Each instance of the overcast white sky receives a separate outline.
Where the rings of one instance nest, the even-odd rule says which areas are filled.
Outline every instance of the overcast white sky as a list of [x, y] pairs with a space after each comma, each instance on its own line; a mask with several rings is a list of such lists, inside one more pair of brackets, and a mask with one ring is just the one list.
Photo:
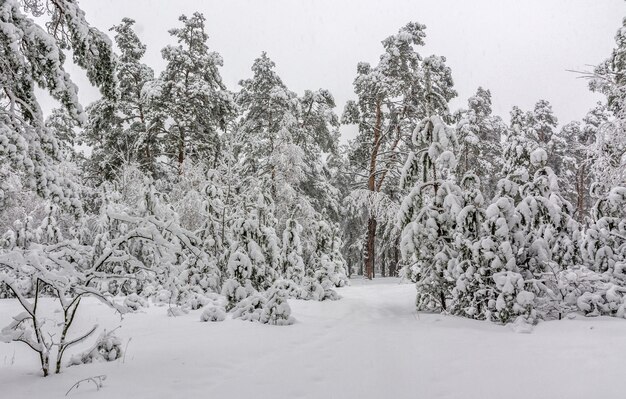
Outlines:
[[[589, 92], [585, 81], [566, 69], [587, 70], [607, 57], [614, 46], [614, 35], [626, 13], [626, 3], [622, 0], [443, 0], [346, 1], [332, 0], [227, 0], [216, 1], [198, 0], [80, 0], [81, 5], [93, 26], [106, 30], [126, 16], [136, 19], [139, 36], [149, 47], [144, 61], [160, 73], [164, 65], [160, 53], [161, 47], [173, 42], [166, 30], [178, 25], [178, 15], [201, 11], [206, 17], [210, 48], [222, 54], [225, 63], [221, 71], [225, 82], [231, 90], [238, 90], [237, 81], [251, 76], [250, 65], [263, 50], [276, 62], [278, 72], [291, 90], [301, 93], [306, 89], [328, 88], [335, 97], [339, 115], [346, 100], [353, 97], [352, 87], [357, 61], [376, 62], [382, 51], [381, 41], [411, 20], [427, 25], [426, 45], [421, 51], [422, 55], [439, 54], [447, 57], [459, 96], [451, 105], [452, 111], [462, 106], [479, 85], [491, 89], [495, 112], [508, 121], [508, 112], [514, 104], [529, 110], [540, 97], [550, 101], [561, 124], [582, 117], [600, 97]], [[74, 68], [68, 68], [81, 89], [80, 98], [85, 106], [99, 95]]]

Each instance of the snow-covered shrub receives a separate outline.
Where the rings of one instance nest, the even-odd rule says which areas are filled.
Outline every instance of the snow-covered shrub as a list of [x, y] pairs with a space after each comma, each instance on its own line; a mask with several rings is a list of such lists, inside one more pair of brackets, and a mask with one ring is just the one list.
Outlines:
[[253, 293], [253, 294], [238, 302], [235, 306], [232, 311], [233, 318], [238, 319], [249, 321], [260, 321], [266, 301], [265, 297], [258, 293]]
[[124, 305], [128, 308], [134, 311], [136, 311], [142, 308], [147, 307], [149, 306], [148, 301], [138, 295], [133, 293], [133, 294], [127, 296], [124, 300]]
[[296, 321], [291, 315], [291, 309], [287, 301], [287, 299], [294, 283], [288, 280], [277, 280], [267, 292], [266, 295], [266, 300], [259, 321], [264, 324], [281, 325], [288, 325], [292, 324]]
[[322, 301], [325, 296], [325, 289], [316, 279], [312, 277], [307, 276], [303, 279], [299, 295], [299, 299], [309, 300]]
[[616, 187], [600, 197], [591, 211], [592, 219], [590, 226], [585, 230], [582, 241], [582, 255], [586, 265], [597, 272], [614, 271], [617, 263], [626, 263], [626, 187]]
[[196, 310], [201, 308], [212, 302], [209, 298], [202, 294], [196, 293], [192, 293], [188, 299], [186, 305], [192, 310]]
[[580, 311], [587, 316], [594, 316], [603, 315], [621, 317], [625, 316], [624, 311], [626, 304], [625, 300], [626, 296], [626, 288], [623, 283], [621, 276], [617, 277], [608, 272], [600, 273], [584, 267], [577, 267], [562, 271], [559, 276], [559, 291], [562, 295], [561, 309], [565, 313]]
[[509, 322], [521, 317], [529, 323], [534, 323], [537, 318], [537, 313], [534, 307], [535, 294], [525, 290], [525, 281], [521, 274], [513, 272], [506, 271], [497, 273], [493, 276], [496, 286], [498, 296], [494, 303], [490, 303], [490, 308], [493, 308], [492, 316], [494, 320], [504, 323]]
[[108, 332], [104, 331], [98, 338], [92, 348], [80, 354], [72, 356], [68, 362], [68, 366], [92, 363], [97, 362], [106, 362], [115, 361], [123, 356], [122, 341], [117, 336], [114, 331]]
[[[317, 221], [315, 224], [316, 228], [315, 232], [316, 242], [315, 250], [311, 257], [312, 271], [308, 277], [303, 279], [301, 295], [302, 299], [323, 300], [328, 299], [333, 300], [341, 298], [333, 288], [347, 285], [347, 279], [345, 265], [345, 261], [339, 251], [340, 242], [338, 239], [337, 231], [334, 231], [328, 223], [324, 221]], [[311, 276], [315, 282], [311, 281]]]
[[223, 285], [221, 294], [226, 298], [226, 310], [231, 310], [240, 302], [255, 292], [255, 291], [250, 284], [243, 286], [239, 283], [239, 281], [231, 278], [225, 281]]
[[224, 308], [212, 304], [205, 307], [199, 319], [204, 322], [215, 322], [224, 321], [226, 318], [226, 312]]
[[231, 230], [232, 239], [229, 249], [229, 254], [227, 268], [228, 277], [236, 280], [243, 286], [248, 282], [257, 290], [264, 290], [270, 286], [276, 277], [275, 261], [279, 256], [279, 251], [276, 245], [275, 235], [272, 229], [266, 226], [262, 226], [256, 212], [252, 212], [244, 217], [237, 218], [233, 223]]
[[283, 245], [282, 254], [283, 266], [285, 278], [290, 280], [299, 285], [302, 284], [303, 279], [305, 276], [305, 267], [302, 255], [302, 247], [300, 239], [300, 235], [302, 231], [302, 226], [294, 219], [288, 219], [286, 228], [283, 233]]

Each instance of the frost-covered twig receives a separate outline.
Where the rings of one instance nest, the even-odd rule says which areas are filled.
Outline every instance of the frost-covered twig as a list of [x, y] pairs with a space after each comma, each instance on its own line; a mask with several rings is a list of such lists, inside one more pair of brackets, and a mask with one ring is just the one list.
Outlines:
[[97, 391], [103, 386], [103, 383], [106, 379], [106, 375], [99, 375], [97, 376], [89, 377], [78, 381], [69, 388], [65, 395], [66, 396], [75, 388], [79, 388], [80, 384], [84, 382], [91, 382], [95, 384]]

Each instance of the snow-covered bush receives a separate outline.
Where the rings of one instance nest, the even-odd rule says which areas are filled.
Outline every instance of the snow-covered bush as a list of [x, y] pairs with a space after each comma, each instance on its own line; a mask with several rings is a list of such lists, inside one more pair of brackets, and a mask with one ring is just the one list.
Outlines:
[[306, 276], [303, 280], [298, 297], [301, 299], [308, 300], [322, 301], [326, 295], [326, 291], [324, 287], [318, 281], [318, 280], [312, 277]]
[[133, 293], [133, 294], [128, 295], [124, 300], [124, 306], [134, 311], [137, 311], [142, 308], [148, 307], [149, 305], [147, 300], [143, 298], [138, 295]]
[[302, 247], [300, 239], [300, 235], [302, 231], [302, 226], [294, 219], [288, 219], [286, 228], [283, 233], [283, 248], [282, 252], [283, 266], [283, 270], [285, 278], [294, 282], [295, 284], [300, 285], [305, 277], [305, 265], [302, 256]]
[[109, 362], [117, 360], [123, 356], [122, 341], [117, 336], [114, 331], [107, 332], [103, 331], [94, 344], [90, 349], [82, 353], [72, 356], [68, 362], [67, 366], [72, 366], [97, 362]]
[[292, 290], [293, 282], [286, 280], [277, 280], [267, 292], [266, 295], [266, 300], [259, 321], [264, 324], [281, 325], [288, 325], [292, 324], [296, 321], [291, 315], [291, 309], [287, 301], [290, 291]]
[[529, 323], [534, 323], [537, 317], [537, 313], [534, 307], [534, 299], [535, 297], [533, 293], [525, 290], [525, 281], [521, 274], [507, 271], [497, 273], [493, 276], [496, 285], [497, 293], [497, 300], [489, 305], [493, 310], [492, 316], [494, 320], [504, 323], [510, 322], [520, 317]]
[[248, 321], [260, 321], [264, 308], [266, 302], [266, 298], [261, 294], [255, 292], [249, 296], [242, 300], [237, 303], [232, 310], [232, 314], [233, 318]]
[[215, 322], [224, 321], [226, 318], [226, 312], [224, 308], [212, 304], [205, 307], [201, 315], [200, 320], [204, 322]]

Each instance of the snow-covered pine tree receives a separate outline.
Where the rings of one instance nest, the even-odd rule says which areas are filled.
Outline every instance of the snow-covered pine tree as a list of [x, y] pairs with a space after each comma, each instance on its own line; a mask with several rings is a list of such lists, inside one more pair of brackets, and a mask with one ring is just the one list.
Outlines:
[[[260, 57], [255, 60], [252, 66], [253, 77], [239, 82], [241, 89], [237, 94], [236, 100], [241, 110], [242, 116], [238, 130], [240, 151], [246, 156], [245, 161], [249, 168], [249, 172], [261, 178], [266, 175], [271, 186], [271, 194], [275, 197], [278, 192], [280, 183], [292, 186], [300, 182], [302, 171], [302, 150], [293, 143], [292, 132], [296, 130], [298, 109], [299, 105], [296, 94], [288, 90], [282, 80], [274, 70], [275, 64], [264, 51]], [[291, 164], [280, 162], [281, 152], [289, 151], [297, 158], [292, 160]], [[298, 169], [286, 170], [280, 170], [285, 167]]]
[[301, 296], [303, 299], [324, 300], [326, 299], [335, 300], [340, 298], [334, 288], [340, 283], [341, 279], [336, 269], [337, 265], [332, 258], [333, 233], [329, 224], [323, 220], [316, 222], [315, 236], [316, 240], [316, 247], [314, 252], [311, 257], [311, 267], [307, 272], [307, 276], [303, 279]]
[[[299, 108], [298, 127], [293, 134], [294, 143], [303, 150], [304, 173], [301, 179], [300, 190], [304, 198], [316, 212], [326, 215], [328, 221], [336, 222], [340, 220], [342, 194], [340, 189], [331, 182], [333, 176], [328, 161], [338, 154], [339, 130], [339, 119], [334, 110], [335, 106], [335, 99], [328, 90], [320, 89], [315, 91], [307, 90], [299, 98]], [[309, 233], [304, 236], [305, 241], [312, 237], [310, 226], [307, 226], [305, 218], [313, 215], [303, 216], [300, 221]], [[312, 250], [312, 243], [309, 243], [308, 253]]]
[[110, 30], [115, 32], [114, 38], [119, 52], [114, 71], [117, 83], [115, 98], [101, 98], [87, 107], [88, 123], [80, 137], [82, 142], [91, 147], [92, 151], [86, 165], [90, 178], [97, 182], [113, 180], [117, 171], [125, 164], [136, 163], [144, 173], [156, 173], [156, 159], [159, 154], [158, 144], [150, 122], [151, 113], [148, 100], [143, 91], [154, 79], [154, 70], [141, 62], [147, 48], [141, 41], [133, 29], [135, 21], [125, 17], [119, 25], [113, 26]]
[[591, 186], [594, 181], [600, 181], [607, 169], [606, 159], [601, 148], [601, 144], [597, 144], [597, 137], [607, 125], [611, 118], [611, 116], [605, 104], [598, 102], [595, 107], [590, 110], [583, 119], [579, 140], [579, 146], [578, 150], [574, 152], [578, 167], [576, 171], [576, 182], [575, 186], [577, 195], [576, 204], [578, 221], [582, 221], [584, 216], [589, 216], [589, 211], [594, 204], [594, 199], [591, 198], [590, 191]]
[[205, 17], [197, 12], [190, 17], [182, 15], [179, 19], [183, 26], [169, 30], [170, 35], [176, 38], [178, 44], [166, 46], [162, 51], [162, 55], [167, 65], [157, 81], [150, 89], [150, 96], [156, 110], [165, 120], [158, 121], [164, 130], [163, 134], [164, 154], [180, 171], [185, 160], [189, 158], [194, 161], [203, 162], [210, 167], [216, 167], [220, 152], [220, 140], [217, 132], [224, 129], [234, 115], [235, 105], [232, 94], [225, 89], [219, 70], [223, 63], [222, 57], [217, 52], [210, 52], [207, 44], [208, 36], [205, 30]]
[[589, 86], [592, 91], [604, 94], [607, 98], [608, 110], [615, 116], [607, 122], [599, 124], [596, 134], [595, 143], [592, 148], [594, 161], [593, 166], [597, 181], [602, 181], [608, 188], [620, 185], [626, 185], [626, 62], [626, 17], [615, 35], [616, 48], [613, 49], [611, 56], [595, 68], [594, 72], [590, 79]]
[[[447, 114], [447, 101], [456, 96], [453, 86], [450, 69], [445, 64], [445, 57], [430, 56], [424, 60], [415, 48], [424, 44], [425, 26], [412, 21], [400, 29], [397, 34], [388, 37], [382, 42], [385, 52], [380, 56], [378, 64], [373, 67], [368, 63], [362, 62], [357, 65], [357, 75], [353, 84], [358, 101], [347, 101], [341, 123], [358, 125], [359, 132], [353, 144], [353, 151], [350, 157], [355, 164], [355, 180], [362, 186], [358, 189], [369, 191], [373, 199], [368, 203], [377, 203], [376, 199], [389, 195], [386, 189], [388, 176], [400, 173], [402, 158], [400, 154], [401, 143], [413, 129], [416, 121], [436, 113]], [[369, 279], [374, 276], [376, 239], [378, 223], [375, 212], [367, 208], [367, 237], [365, 245], [365, 274]]]
[[66, 109], [62, 108], [54, 108], [46, 119], [45, 122], [46, 127], [57, 137], [60, 148], [61, 155], [62, 160], [69, 161], [75, 161], [79, 156], [73, 146], [77, 143], [76, 131], [77, 132], [78, 125], [77, 121], [70, 116]]
[[227, 274], [228, 278], [223, 285], [222, 294], [226, 296], [229, 302], [229, 308], [233, 307], [236, 303], [247, 297], [269, 288], [278, 277], [278, 271], [281, 267], [279, 244], [274, 228], [273, 207], [271, 197], [259, 187], [252, 187], [243, 200], [243, 208], [233, 217], [233, 221], [230, 227], [227, 268]]
[[339, 251], [340, 243], [337, 228], [322, 220], [317, 222], [317, 228], [315, 232], [316, 238], [316, 248], [311, 260], [313, 275], [316, 280], [328, 291], [327, 297], [331, 298], [337, 296], [331, 289], [335, 287], [341, 287], [347, 284], [347, 279], [345, 269], [345, 261]]
[[300, 239], [300, 234], [302, 230], [302, 226], [293, 218], [287, 219], [287, 225], [283, 233], [283, 247], [282, 251], [283, 271], [285, 279], [292, 281], [297, 285], [301, 285], [305, 276], [305, 265], [302, 256], [302, 247]]
[[538, 146], [537, 142], [531, 139], [529, 131], [530, 129], [528, 118], [528, 113], [524, 113], [519, 107], [514, 106], [510, 113], [511, 117], [511, 122], [510, 127], [507, 131], [506, 138], [502, 154], [503, 162], [502, 176], [507, 178], [505, 184], [498, 184], [499, 190], [504, 188], [515, 201], [519, 200], [518, 187], [529, 180], [531, 166], [530, 155]]
[[467, 173], [473, 173], [479, 178], [482, 185], [482, 190], [488, 198], [493, 198], [502, 166], [502, 160], [501, 156], [502, 149], [501, 139], [506, 130], [504, 123], [499, 117], [492, 115], [491, 91], [479, 87], [474, 95], [468, 99], [468, 108], [459, 115], [460, 119], [457, 124], [459, 145], [459, 160], [457, 168], [457, 176], [463, 176]]
[[511, 321], [516, 315], [517, 307], [516, 295], [523, 287], [518, 287], [517, 281], [523, 282], [518, 272], [517, 261], [517, 250], [524, 237], [518, 228], [519, 215], [515, 211], [514, 194], [512, 190], [517, 191], [517, 185], [504, 177], [498, 184], [498, 195], [487, 208], [485, 214], [486, 219], [483, 226], [484, 234], [480, 241], [480, 247], [483, 252], [482, 257], [485, 279], [488, 283], [485, 293], [484, 298], [488, 300], [487, 304], [489, 313], [485, 312], [485, 318], [504, 323]]
[[466, 174], [461, 182], [461, 188], [463, 192], [462, 208], [456, 217], [456, 229], [453, 234], [455, 257], [454, 261], [455, 265], [452, 274], [456, 281], [451, 294], [450, 313], [477, 319], [489, 319], [491, 312], [490, 306], [494, 302], [492, 274], [488, 259], [485, 255], [485, 247], [481, 244], [485, 234], [484, 228], [485, 218], [484, 199], [480, 190], [480, 180], [476, 175]]
[[[85, 122], [85, 116], [77, 98], [77, 89], [63, 66], [66, 56], [63, 50], [72, 50], [74, 62], [86, 70], [90, 82], [101, 89], [104, 96], [110, 96], [114, 85], [113, 62], [110, 41], [101, 31], [89, 26], [84, 17], [84, 13], [73, 0], [61, 0], [52, 2], [45, 7], [38, 1], [23, 3], [16, 0], [7, 0], [0, 3], [0, 18], [3, 33], [0, 42], [3, 62], [0, 66], [0, 85], [4, 88], [0, 94], [0, 166], [5, 166], [20, 173], [27, 188], [33, 190], [45, 198], [54, 198], [67, 207], [80, 208], [75, 187], [70, 178], [63, 175], [55, 163], [62, 157], [58, 139], [44, 123], [43, 114], [35, 91], [38, 86], [46, 91], [65, 108], [68, 114], [78, 123]], [[34, 21], [26, 12], [38, 17], [47, 12], [51, 20], [49, 26], [54, 28], [47, 32]]]
[[342, 287], [348, 285], [349, 283], [347, 272], [348, 265], [341, 252], [343, 245], [341, 238], [341, 231], [338, 224], [332, 226], [333, 235], [331, 245], [330, 259], [335, 265], [335, 274], [333, 281], [336, 287]]
[[296, 321], [291, 315], [291, 309], [287, 300], [290, 293], [294, 291], [293, 281], [280, 279], [275, 281], [273, 285], [268, 290], [266, 294], [266, 300], [259, 318], [259, 322], [266, 324], [277, 325], [290, 325]]
[[608, 273], [620, 272], [626, 261], [626, 187], [615, 187], [607, 193], [601, 196], [592, 209], [590, 226], [586, 229], [582, 243], [582, 253], [585, 263], [589, 269], [599, 273], [610, 272]]
[[[526, 290], [532, 292], [538, 299], [535, 306], [540, 306], [544, 300], [553, 307], [554, 296], [558, 295], [555, 291], [558, 279], [557, 275], [561, 268], [579, 263], [579, 253], [576, 242], [579, 226], [572, 217], [574, 210], [572, 205], [561, 195], [558, 184], [558, 179], [551, 168], [547, 166], [548, 158], [547, 154], [543, 149], [539, 148], [531, 153], [531, 164], [538, 168], [532, 180], [520, 187], [522, 198], [521, 202], [516, 206], [516, 212], [519, 216], [518, 227], [524, 235], [524, 239], [518, 250], [517, 265], [525, 281]], [[558, 309], [546, 308], [542, 312], [561, 311]], [[530, 306], [530, 302], [524, 304]]]
[[403, 202], [398, 213], [398, 224], [402, 229], [401, 250], [404, 266], [401, 274], [416, 283], [417, 293], [416, 305], [418, 310], [445, 311], [455, 281], [453, 275], [456, 253], [454, 253], [453, 236], [456, 226], [456, 219], [463, 206], [462, 191], [451, 178], [450, 174], [456, 167], [454, 152], [457, 146], [455, 130], [446, 125], [439, 116], [435, 115], [423, 120], [416, 128], [413, 134], [413, 141], [417, 146], [420, 142], [424, 147], [418, 155], [410, 153], [403, 171], [402, 185], [407, 185], [417, 176], [421, 176]]

